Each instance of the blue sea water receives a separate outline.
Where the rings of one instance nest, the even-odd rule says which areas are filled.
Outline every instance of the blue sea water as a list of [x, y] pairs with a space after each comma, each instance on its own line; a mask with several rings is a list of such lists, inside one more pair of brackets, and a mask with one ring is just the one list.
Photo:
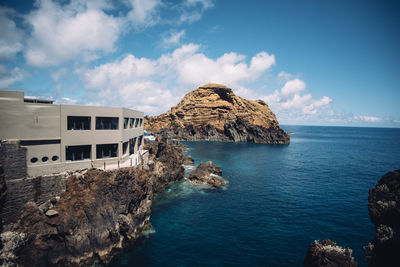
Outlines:
[[225, 189], [209, 190], [196, 188], [184, 181], [174, 185], [164, 192], [158, 195], [154, 204], [151, 222], [156, 232], [142, 238], [125, 252], [113, 265], [122, 266], [301, 266], [309, 244], [315, 240], [330, 238], [339, 244], [353, 249], [353, 255], [361, 267], [366, 265], [362, 247], [373, 239], [374, 227], [370, 222], [367, 205], [369, 188], [373, 187], [383, 174], [391, 170], [400, 168], [400, 129], [299, 126], [282, 126], [284, 130], [293, 132], [290, 145], [271, 145], [240, 143], [198, 142], [184, 142], [188, 149], [187, 153], [194, 157], [196, 164], [210, 160], [223, 168], [223, 178], [230, 182]]

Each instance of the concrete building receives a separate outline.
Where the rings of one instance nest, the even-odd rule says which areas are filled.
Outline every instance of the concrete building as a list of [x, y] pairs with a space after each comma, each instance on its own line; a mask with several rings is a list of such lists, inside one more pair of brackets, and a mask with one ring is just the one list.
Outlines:
[[142, 148], [143, 142], [143, 112], [122, 108], [90, 106], [66, 105], [53, 104], [52, 100], [44, 100], [24, 98], [24, 93], [16, 91], [0, 91], [0, 140], [14, 140], [26, 149], [26, 167], [28, 176], [35, 176], [93, 167], [106, 169], [118, 166], [133, 166], [138, 164], [144, 152]]

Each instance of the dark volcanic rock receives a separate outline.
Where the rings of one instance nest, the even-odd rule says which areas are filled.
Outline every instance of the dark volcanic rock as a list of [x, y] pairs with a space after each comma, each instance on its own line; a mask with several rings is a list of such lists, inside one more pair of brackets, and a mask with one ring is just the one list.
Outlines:
[[51, 209], [57, 212], [57, 216], [47, 216], [34, 202], [29, 202], [24, 206], [20, 219], [12, 231], [26, 234], [26, 240], [24, 246], [17, 253], [18, 263], [24, 266], [69, 265], [91, 264], [96, 259], [106, 263], [110, 260], [114, 252], [122, 249], [123, 243], [136, 239], [142, 228], [149, 224], [151, 201], [153, 196], [152, 185], [152, 175], [148, 170], [127, 168], [114, 171], [106, 171], [93, 170], [81, 175], [75, 175], [67, 179], [66, 192], [61, 194], [60, 199]]
[[188, 178], [189, 181], [197, 185], [204, 185], [209, 186], [215, 188], [223, 186], [227, 184], [227, 182], [218, 176], [222, 176], [222, 171], [221, 167], [214, 165], [213, 165], [211, 161], [207, 161], [209, 162], [203, 162], [198, 166], [192, 172]]
[[400, 266], [400, 183], [400, 170], [395, 170], [386, 174], [380, 179], [375, 187], [369, 190], [368, 207], [372, 223], [375, 225], [375, 235], [373, 241], [371, 242], [364, 248], [369, 266]]
[[66, 182], [66, 191], [59, 196], [54, 198], [39, 206], [32, 202], [28, 202], [24, 207], [17, 223], [13, 226], [12, 230], [1, 235], [5, 245], [0, 254], [0, 258], [5, 260], [8, 264], [24, 266], [72, 266], [91, 265], [96, 261], [107, 264], [113, 256], [119, 254], [124, 246], [134, 241], [144, 229], [148, 228], [152, 202], [155, 192], [160, 191], [172, 183], [184, 177], [183, 158], [183, 145], [176, 143], [171, 143], [166, 140], [158, 140], [147, 147], [150, 151], [149, 157], [152, 162], [153, 172], [145, 168], [124, 168], [109, 171], [91, 170], [84, 173], [77, 173], [69, 177]]
[[201, 140], [227, 142], [250, 142], [255, 143], [278, 144], [290, 144], [290, 136], [280, 128], [264, 128], [260, 126], [252, 125], [245, 120], [239, 117], [233, 122], [229, 122], [224, 125], [224, 130], [222, 131], [209, 124], [204, 126], [197, 126], [189, 125], [183, 128], [162, 129], [153, 133], [155, 136], [164, 136], [168, 138], [189, 141], [197, 141]]
[[321, 266], [330, 267], [352, 267], [357, 266], [357, 264], [352, 256], [352, 250], [348, 248], [338, 246], [337, 244], [328, 239], [321, 242], [316, 241], [309, 247], [304, 263], [304, 267], [323, 267]]
[[156, 181], [154, 184], [154, 189], [156, 193], [164, 189], [173, 183], [179, 180], [184, 178], [184, 169], [183, 165], [184, 161], [184, 157], [183, 153], [185, 150], [185, 146], [180, 143], [176, 142], [172, 142], [165, 138], [157, 137], [155, 142], [146, 142], [145, 147], [149, 152], [149, 163], [150, 169], [156, 177]]
[[184, 155], [183, 160], [184, 160], [183, 163], [185, 165], [194, 165], [194, 160], [191, 156], [187, 155]]

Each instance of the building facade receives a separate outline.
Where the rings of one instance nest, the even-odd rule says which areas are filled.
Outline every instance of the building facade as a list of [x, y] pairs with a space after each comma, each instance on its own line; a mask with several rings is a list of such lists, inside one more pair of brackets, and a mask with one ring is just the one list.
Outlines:
[[0, 140], [17, 140], [21, 146], [26, 148], [26, 163], [28, 176], [36, 176], [93, 167], [98, 168], [112, 168], [118, 166], [133, 166], [138, 164], [143, 153], [143, 112], [122, 108], [53, 104], [52, 100], [44, 100], [24, 98], [24, 93], [16, 91], [0, 91]]

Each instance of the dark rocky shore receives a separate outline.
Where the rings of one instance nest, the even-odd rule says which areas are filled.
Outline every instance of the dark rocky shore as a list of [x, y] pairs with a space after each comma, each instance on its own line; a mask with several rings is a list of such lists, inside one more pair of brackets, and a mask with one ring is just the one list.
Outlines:
[[[382, 266], [389, 267], [393, 267], [400, 266], [400, 174], [400, 170], [394, 170], [386, 174], [379, 180], [377, 185], [369, 190], [368, 207], [371, 220], [375, 227], [375, 235], [373, 240], [364, 249], [369, 267], [378, 267]], [[322, 242], [316, 241], [310, 245], [303, 265], [307, 267], [330, 266], [358, 266], [351, 255], [351, 249], [338, 246], [329, 239]]]
[[208, 123], [206, 126], [199, 126], [189, 125], [183, 128], [179, 127], [165, 128], [152, 133], [156, 136], [164, 136], [168, 138], [186, 141], [199, 141], [203, 140], [225, 142], [245, 142], [256, 143], [279, 144], [290, 144], [290, 136], [279, 127], [273, 128], [265, 128], [261, 126], [253, 125], [239, 117], [235, 121], [226, 123], [223, 130], [218, 129]]
[[[24, 206], [17, 223], [12, 226], [10, 231], [2, 233], [1, 238], [4, 246], [0, 253], [0, 264], [14, 266], [45, 266], [49, 265], [66, 266], [72, 266], [91, 265], [96, 262], [104, 264], [120, 253], [125, 245], [133, 242], [145, 228], [150, 227], [149, 221], [152, 203], [155, 193], [162, 190], [174, 182], [184, 178], [183, 157], [184, 146], [178, 143], [168, 141], [164, 139], [147, 145], [149, 152], [150, 168], [124, 168], [110, 171], [92, 170], [76, 173], [68, 178], [66, 182], [66, 191], [39, 206], [33, 202], [29, 202]], [[4, 187], [0, 179], [1, 193]]]
[[375, 227], [375, 235], [373, 240], [364, 248], [369, 266], [387, 266], [389, 267], [400, 266], [400, 170], [395, 170], [386, 174], [380, 179], [375, 187], [369, 190], [368, 207], [371, 220]]

